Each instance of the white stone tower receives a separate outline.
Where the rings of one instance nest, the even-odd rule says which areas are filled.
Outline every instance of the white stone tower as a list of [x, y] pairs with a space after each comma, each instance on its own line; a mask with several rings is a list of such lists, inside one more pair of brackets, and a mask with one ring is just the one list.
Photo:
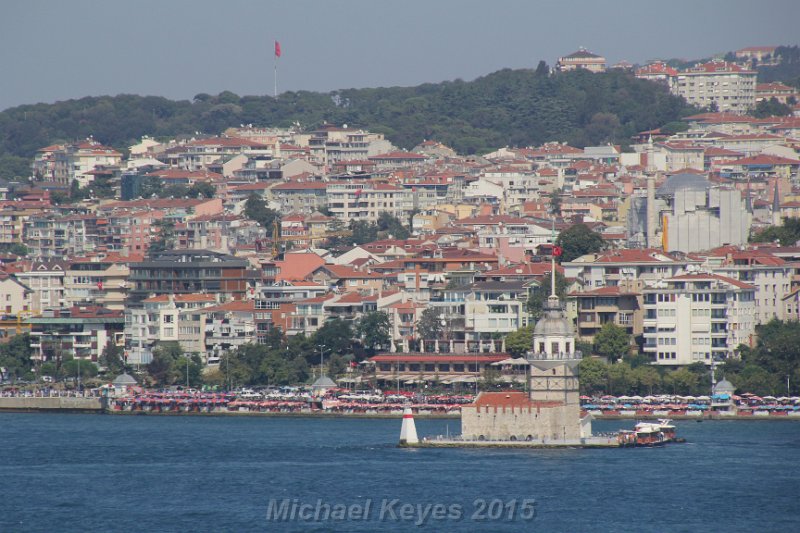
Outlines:
[[575, 336], [573, 326], [563, 310], [555, 288], [555, 253], [551, 260], [551, 293], [544, 308], [544, 314], [535, 325], [533, 335], [533, 349], [529, 357], [530, 369], [530, 398], [534, 400], [562, 402], [567, 405], [574, 405], [576, 409], [575, 423], [578, 423], [579, 392], [578, 367], [581, 357], [575, 350]]

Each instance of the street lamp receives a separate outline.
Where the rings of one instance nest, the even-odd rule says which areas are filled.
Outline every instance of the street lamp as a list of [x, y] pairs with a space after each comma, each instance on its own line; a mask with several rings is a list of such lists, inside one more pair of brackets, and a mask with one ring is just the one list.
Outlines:
[[324, 345], [317, 345], [320, 350], [320, 355], [321, 359], [320, 364], [320, 376], [321, 378], [324, 374], [324, 352], [327, 348], [327, 351], [331, 352], [333, 350], [330, 348], [328, 348]]

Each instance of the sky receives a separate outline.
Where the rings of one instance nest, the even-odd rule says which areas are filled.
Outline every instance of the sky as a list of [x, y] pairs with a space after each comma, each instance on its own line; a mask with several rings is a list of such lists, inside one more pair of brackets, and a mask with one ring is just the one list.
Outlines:
[[200, 93], [216, 94], [227, 89], [241, 95], [273, 94], [274, 83], [273, 41], [280, 41], [283, 55], [277, 62], [278, 92], [293, 90], [329, 91], [337, 89], [413, 85], [457, 79], [470, 80], [504, 68], [535, 68], [540, 59], [552, 66], [558, 58], [582, 47], [607, 58], [610, 64], [623, 60], [641, 64], [656, 58], [700, 58], [753, 45], [800, 45], [800, 0], [397, 0], [117, 0], [7, 0], [0, 5], [0, 108], [90, 96], [125, 94], [155, 95], [188, 100]]

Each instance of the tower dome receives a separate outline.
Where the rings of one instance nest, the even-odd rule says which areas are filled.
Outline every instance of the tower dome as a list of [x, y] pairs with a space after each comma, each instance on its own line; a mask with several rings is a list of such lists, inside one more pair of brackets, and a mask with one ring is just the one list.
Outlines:
[[562, 311], [558, 298], [551, 296], [548, 299], [544, 307], [544, 314], [537, 322], [534, 328], [534, 336], [573, 336], [573, 327]]

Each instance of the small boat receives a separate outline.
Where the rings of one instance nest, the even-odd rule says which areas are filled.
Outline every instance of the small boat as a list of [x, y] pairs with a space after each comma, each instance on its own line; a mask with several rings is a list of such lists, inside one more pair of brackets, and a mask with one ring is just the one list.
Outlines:
[[661, 428], [660, 424], [654, 423], [646, 423], [642, 422], [637, 424], [634, 429], [636, 440], [636, 446], [660, 446], [668, 442]]
[[669, 419], [659, 419], [658, 422], [640, 422], [636, 424], [633, 430], [620, 430], [617, 437], [617, 441], [621, 447], [645, 447], [660, 446], [672, 442], [684, 442], [684, 439], [680, 439], [676, 438], [675, 427]]

